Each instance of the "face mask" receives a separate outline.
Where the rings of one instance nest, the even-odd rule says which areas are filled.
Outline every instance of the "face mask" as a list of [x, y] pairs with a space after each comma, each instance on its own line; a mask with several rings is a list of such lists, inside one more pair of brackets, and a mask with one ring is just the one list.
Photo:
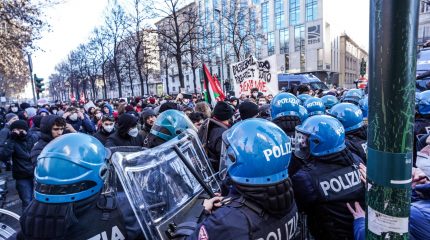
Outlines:
[[101, 113], [97, 113], [96, 116], [97, 118], [101, 118], [102, 114]]
[[260, 105], [264, 105], [268, 103], [265, 101], [260, 101], [259, 103]]
[[18, 110], [18, 108], [16, 107], [12, 107], [11, 110], [13, 112], [17, 112]]
[[258, 93], [252, 93], [253, 96], [256, 97], [258, 96]]
[[76, 121], [78, 117], [78, 114], [77, 113], [73, 113], [73, 114], [69, 116], [69, 119], [72, 121]]
[[19, 138], [21, 139], [25, 139], [27, 135], [27, 133], [21, 132], [19, 134]]
[[52, 110], [52, 111], [54, 115], [57, 114], [58, 111], [56, 110]]
[[103, 125], [103, 129], [107, 132], [109, 133], [113, 131], [114, 127], [114, 125]]
[[130, 129], [128, 133], [131, 137], [137, 137], [138, 133], [139, 132], [137, 128], [136, 127], [131, 129]]

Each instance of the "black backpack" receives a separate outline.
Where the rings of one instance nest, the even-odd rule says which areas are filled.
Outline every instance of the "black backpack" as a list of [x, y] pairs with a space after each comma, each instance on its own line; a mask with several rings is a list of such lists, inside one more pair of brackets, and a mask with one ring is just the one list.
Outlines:
[[208, 137], [210, 132], [214, 126], [218, 126], [227, 129], [228, 127], [221, 123], [211, 118], [209, 118], [205, 120], [201, 126], [198, 132], [198, 136], [206, 153], [209, 156], [207, 157], [211, 156], [215, 155], [215, 154], [211, 152], [211, 150], [207, 147], [208, 141]]

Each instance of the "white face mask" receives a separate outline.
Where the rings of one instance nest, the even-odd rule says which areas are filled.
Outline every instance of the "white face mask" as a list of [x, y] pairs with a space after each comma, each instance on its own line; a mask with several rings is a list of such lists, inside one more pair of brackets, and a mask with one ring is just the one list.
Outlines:
[[131, 137], [137, 137], [137, 136], [139, 132], [138, 128], [136, 127], [131, 129], [130, 129], [128, 133]]
[[71, 121], [76, 121], [78, 117], [78, 114], [76, 113], [74, 113], [70, 115], [69, 118]]
[[96, 116], [97, 118], [101, 118], [102, 114], [101, 113], [97, 113]]
[[11, 110], [13, 112], [17, 112], [18, 110], [18, 108], [16, 107], [12, 107]]
[[258, 95], [258, 93], [256, 92], [251, 94], [255, 97], [259, 96]]
[[109, 133], [113, 131], [114, 127], [114, 125], [103, 125], [103, 129], [107, 132]]
[[56, 110], [52, 110], [52, 111], [54, 115], [57, 114], [58, 111]]

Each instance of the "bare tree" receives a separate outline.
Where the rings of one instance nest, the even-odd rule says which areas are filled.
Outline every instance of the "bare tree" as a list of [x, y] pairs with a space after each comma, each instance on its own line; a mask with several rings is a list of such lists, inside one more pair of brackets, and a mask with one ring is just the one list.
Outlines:
[[132, 6], [132, 10], [128, 16], [130, 24], [129, 29], [128, 27], [129, 33], [130, 43], [130, 49], [134, 55], [134, 59], [136, 70], [139, 79], [141, 90], [140, 91], [143, 96], [144, 92], [144, 75], [142, 71], [142, 66], [146, 60], [145, 59], [145, 53], [148, 49], [144, 49], [148, 46], [148, 37], [150, 32], [146, 30], [151, 26], [144, 21], [154, 17], [154, 13], [153, 9], [154, 3], [152, 0], [131, 0]]
[[120, 65], [121, 67], [120, 58], [121, 52], [125, 49], [121, 45], [124, 35], [125, 29], [126, 17], [125, 13], [123, 9], [119, 4], [115, 4], [112, 8], [110, 12], [105, 21], [108, 39], [110, 46], [112, 50], [111, 65], [113, 68], [117, 82], [119, 97], [122, 97], [122, 85], [121, 72]]
[[109, 60], [110, 56], [110, 52], [108, 48], [108, 39], [103, 28], [96, 28], [93, 30], [93, 34], [89, 44], [95, 52], [96, 56], [97, 56], [95, 59], [96, 63], [94, 64], [98, 65], [98, 71], [101, 76], [103, 84], [103, 98], [107, 99], [107, 82], [106, 77], [107, 79], [106, 72], [107, 64]]
[[236, 61], [242, 60], [246, 55], [250, 53], [250, 45], [259, 39], [261, 39], [265, 36], [259, 34], [256, 18], [255, 20], [255, 9], [249, 7], [248, 3], [241, 0], [230, 0], [229, 6], [223, 6], [223, 9], [219, 13], [221, 16], [222, 39], [225, 45], [227, 51], [226, 58], [229, 58], [229, 55], [233, 55]]
[[157, 8], [156, 10], [163, 19], [157, 23], [157, 32], [159, 35], [159, 41], [166, 43], [166, 50], [176, 61], [180, 83], [180, 87], [184, 88], [183, 59], [184, 55], [189, 51], [188, 47], [190, 42], [193, 38], [189, 36], [193, 34], [193, 32], [198, 30], [196, 24], [189, 24], [190, 16], [194, 15], [196, 11], [194, 2], [185, 6], [185, 0], [163, 0], [162, 8]]

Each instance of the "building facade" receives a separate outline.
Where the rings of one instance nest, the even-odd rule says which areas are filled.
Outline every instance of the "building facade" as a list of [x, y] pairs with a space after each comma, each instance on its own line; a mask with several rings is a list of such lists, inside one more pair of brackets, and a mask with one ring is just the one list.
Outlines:
[[317, 76], [321, 80], [327, 83], [349, 88], [354, 87], [353, 81], [359, 77], [359, 65], [363, 57], [367, 63], [368, 56], [366, 51], [357, 44], [345, 33], [347, 29], [342, 29], [336, 24], [344, 20], [336, 17], [334, 10], [341, 11], [342, 7], [335, 5], [337, 1], [323, 0], [269, 0], [261, 2], [261, 14], [262, 28], [263, 32], [266, 36], [262, 50], [262, 57], [276, 55], [278, 72], [295, 74], [300, 73], [311, 73]]
[[418, 37], [417, 41], [418, 45], [421, 45], [430, 40], [430, 5], [429, 1], [425, 0], [421, 0], [420, 3], [419, 14], [419, 18]]
[[[342, 29], [337, 23], [344, 21], [337, 16], [335, 11], [340, 11], [348, 6], [340, 6], [339, 1], [327, 0], [195, 0], [193, 7], [198, 13], [201, 25], [206, 26], [202, 31], [211, 31], [211, 36], [198, 44], [211, 48], [208, 52], [208, 57], [202, 57], [200, 63], [206, 63], [212, 74], [218, 75], [226, 90], [231, 84], [231, 77], [230, 64], [242, 60], [247, 56], [252, 55], [259, 59], [276, 56], [276, 72], [281, 73], [297, 74], [302, 73], [312, 73], [327, 84], [350, 88], [355, 87], [354, 80], [359, 78], [361, 60], [368, 61], [368, 55], [365, 49], [355, 42], [347, 33], [347, 29]], [[166, 90], [167, 85], [171, 93], [179, 93], [179, 83], [175, 61], [170, 61], [169, 65], [168, 84], [164, 84]], [[248, 30], [252, 33], [240, 50], [239, 55], [234, 46], [239, 43], [230, 40], [232, 36], [245, 36]], [[239, 31], [235, 33], [229, 31], [231, 23], [231, 15], [232, 11], [237, 12], [236, 16], [245, 13], [236, 20], [244, 22], [239, 25]], [[189, 89], [193, 90], [193, 76], [190, 71], [185, 70], [185, 92]], [[203, 73], [200, 69], [197, 74], [197, 89], [202, 90]], [[162, 73], [165, 82], [167, 75]]]

